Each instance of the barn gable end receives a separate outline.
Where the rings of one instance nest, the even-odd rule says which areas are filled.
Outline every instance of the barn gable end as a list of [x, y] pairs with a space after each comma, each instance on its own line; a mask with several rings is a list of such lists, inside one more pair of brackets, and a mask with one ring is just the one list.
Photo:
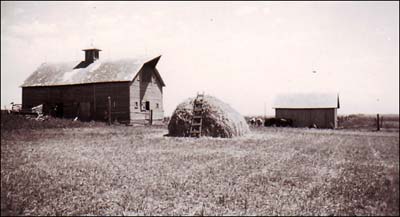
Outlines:
[[152, 115], [152, 119], [156, 122], [160, 122], [164, 118], [163, 101], [163, 88], [165, 85], [156, 67], [159, 57], [147, 63], [143, 66], [132, 82], [130, 88], [130, 112], [131, 122], [136, 123], [141, 123], [146, 122], [146, 119], [150, 119], [150, 115]]

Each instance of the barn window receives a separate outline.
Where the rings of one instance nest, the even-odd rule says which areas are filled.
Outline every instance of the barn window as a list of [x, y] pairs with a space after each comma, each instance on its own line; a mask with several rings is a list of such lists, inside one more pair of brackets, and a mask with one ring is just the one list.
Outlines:
[[136, 100], [135, 105], [135, 109], [138, 109], [138, 102]]
[[140, 73], [137, 77], [137, 81], [140, 81]]
[[156, 103], [156, 107], [158, 110], [159, 106], [159, 103]]
[[144, 101], [146, 102], [142, 102], [141, 105], [141, 111], [149, 111], [150, 109], [150, 101]]

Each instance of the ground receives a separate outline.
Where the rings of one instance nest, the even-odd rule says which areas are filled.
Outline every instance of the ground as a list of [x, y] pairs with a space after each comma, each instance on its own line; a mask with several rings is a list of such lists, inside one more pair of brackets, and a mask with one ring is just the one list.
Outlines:
[[253, 128], [251, 133], [243, 137], [229, 139], [207, 138], [178, 138], [163, 136], [168, 133], [166, 126], [148, 127], [79, 123], [61, 120], [45, 123], [12, 118], [2, 115], [1, 136], [1, 215], [193, 215], [399, 215], [399, 131], [333, 130], [286, 128]]

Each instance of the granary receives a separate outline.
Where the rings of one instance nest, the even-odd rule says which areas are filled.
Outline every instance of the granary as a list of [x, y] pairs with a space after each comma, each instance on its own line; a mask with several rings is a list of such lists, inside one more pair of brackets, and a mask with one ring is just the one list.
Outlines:
[[303, 93], [301, 94], [283, 94], [278, 96], [275, 100], [273, 108], [275, 109], [275, 114], [276, 118], [292, 119], [294, 127], [309, 127], [314, 125], [319, 128], [337, 128], [337, 109], [340, 108], [339, 97], [337, 94], [327, 93]]
[[83, 50], [85, 53], [85, 60], [80, 62], [60, 63], [44, 63], [37, 68], [25, 81], [22, 85], [22, 105], [23, 109], [28, 109], [38, 105], [43, 104], [43, 112], [46, 114], [64, 118], [77, 118], [83, 120], [97, 120], [101, 121], [108, 120], [109, 114], [111, 114], [111, 120], [114, 121], [129, 123], [144, 123], [151, 118], [155, 122], [162, 121], [164, 113], [163, 108], [163, 88], [165, 84], [156, 68], [156, 66], [161, 56], [153, 58], [124, 59], [111, 61], [103, 60], [99, 58], [100, 49], [92, 48]]

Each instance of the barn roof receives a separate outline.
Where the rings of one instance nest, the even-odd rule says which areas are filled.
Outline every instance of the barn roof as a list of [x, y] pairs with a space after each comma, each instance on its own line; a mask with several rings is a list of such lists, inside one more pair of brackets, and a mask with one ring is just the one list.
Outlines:
[[[78, 62], [54, 63], [45, 63], [39, 66], [24, 82], [20, 87], [45, 86], [72, 85], [77, 84], [108, 82], [132, 81], [144, 64], [148, 64], [155, 67], [161, 56], [152, 59], [148, 58], [115, 60], [115, 61], [98, 60], [92, 63], [85, 68], [80, 68], [74, 69]], [[163, 86], [166, 86], [157, 70], [155, 70], [156, 76], [160, 81]]]
[[339, 99], [338, 94], [334, 93], [297, 93], [295, 94], [281, 94], [276, 97], [274, 103], [273, 108], [340, 108]]

